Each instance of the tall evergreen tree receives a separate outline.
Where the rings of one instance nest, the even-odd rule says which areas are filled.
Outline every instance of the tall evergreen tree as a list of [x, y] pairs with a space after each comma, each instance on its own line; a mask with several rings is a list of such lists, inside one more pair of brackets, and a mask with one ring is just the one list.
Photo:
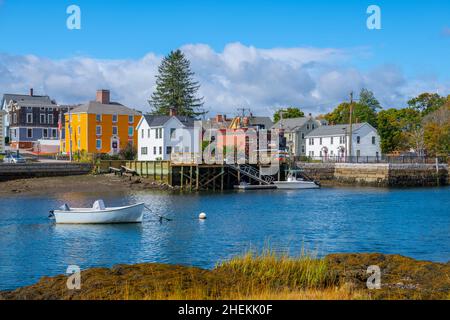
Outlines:
[[171, 51], [169, 55], [163, 58], [162, 62], [158, 69], [158, 74], [156, 77], [156, 89], [149, 101], [154, 114], [165, 115], [169, 114], [170, 108], [175, 108], [178, 114], [193, 117], [203, 114], [200, 110], [203, 104], [203, 98], [197, 97], [197, 92], [200, 86], [193, 78], [194, 74], [190, 68], [190, 62], [184, 55], [180, 49], [175, 51]]

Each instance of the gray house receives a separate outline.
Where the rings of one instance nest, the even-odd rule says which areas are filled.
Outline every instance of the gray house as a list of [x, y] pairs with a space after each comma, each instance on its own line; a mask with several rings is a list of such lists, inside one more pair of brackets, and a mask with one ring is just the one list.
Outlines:
[[284, 119], [279, 121], [272, 126], [272, 129], [282, 129], [284, 132], [284, 136], [286, 139], [286, 145], [289, 151], [295, 156], [306, 156], [306, 143], [305, 136], [320, 126], [327, 125], [327, 122], [323, 120], [314, 119], [311, 115], [307, 117]]
[[63, 113], [67, 112], [67, 108], [61, 107], [53, 100], [48, 96], [38, 96], [33, 94], [33, 89], [31, 89], [29, 95], [13, 94], [4, 94], [2, 101], [2, 109], [6, 112], [4, 134], [9, 138], [11, 149], [28, 148], [32, 148], [34, 143], [40, 139], [49, 140], [59, 140], [58, 122]]

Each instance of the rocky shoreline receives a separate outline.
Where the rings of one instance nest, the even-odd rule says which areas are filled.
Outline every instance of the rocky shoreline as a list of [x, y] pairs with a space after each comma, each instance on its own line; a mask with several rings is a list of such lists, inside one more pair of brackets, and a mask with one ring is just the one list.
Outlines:
[[[82, 286], [80, 290], [68, 290], [66, 286], [67, 276], [44, 277], [36, 284], [12, 291], [0, 293], [0, 299], [9, 300], [79, 300], [92, 299], [96, 300], [185, 299], [324, 299], [425, 299], [450, 300], [450, 263], [436, 263], [416, 260], [398, 255], [370, 254], [333, 254], [324, 258], [328, 272], [325, 279], [333, 279], [314, 287], [300, 286], [295, 278], [279, 283], [275, 273], [275, 282], [269, 287], [273, 292], [262, 294], [258, 284], [263, 282], [255, 273], [252, 277], [238, 269], [219, 266], [212, 270], [181, 266], [160, 264], [117, 265], [112, 268], [97, 268], [81, 271]], [[367, 271], [368, 266], [377, 265], [381, 271], [381, 289], [368, 290], [366, 281], [370, 275]], [[245, 292], [241, 295], [236, 295], [236, 292]], [[295, 275], [295, 270], [289, 270]]]

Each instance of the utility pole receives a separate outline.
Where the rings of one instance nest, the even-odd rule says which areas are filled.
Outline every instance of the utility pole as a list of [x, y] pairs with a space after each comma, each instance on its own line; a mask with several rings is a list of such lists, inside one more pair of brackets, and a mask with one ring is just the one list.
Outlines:
[[351, 92], [350, 95], [350, 104], [349, 108], [350, 113], [349, 118], [349, 140], [348, 145], [349, 157], [351, 163], [352, 161], [352, 132], [353, 134], [352, 127], [352, 123], [353, 105], [353, 92]]

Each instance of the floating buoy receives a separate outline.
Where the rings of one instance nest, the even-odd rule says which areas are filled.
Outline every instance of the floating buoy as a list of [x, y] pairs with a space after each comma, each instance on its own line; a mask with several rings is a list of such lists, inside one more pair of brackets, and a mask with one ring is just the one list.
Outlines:
[[206, 213], [203, 212], [199, 214], [199, 219], [201, 220], [205, 220], [207, 218]]

